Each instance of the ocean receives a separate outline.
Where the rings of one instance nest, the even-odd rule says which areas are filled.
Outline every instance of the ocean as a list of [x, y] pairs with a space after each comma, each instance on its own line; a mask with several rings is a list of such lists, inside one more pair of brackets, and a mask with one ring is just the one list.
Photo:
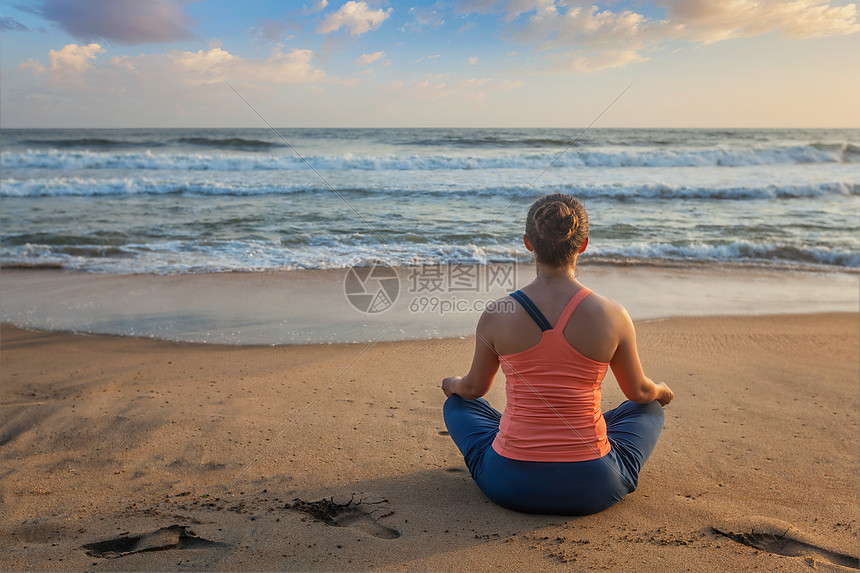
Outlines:
[[592, 239], [582, 261], [624, 265], [736, 265], [773, 269], [858, 272], [860, 262], [860, 130], [658, 129], [592, 129], [580, 136], [582, 129], [279, 129], [221, 129], [3, 130], [0, 134], [0, 263], [5, 267], [45, 267], [114, 274], [175, 274], [238, 271], [345, 268], [377, 260], [398, 266], [458, 263], [487, 263], [530, 260], [521, 242], [527, 207], [536, 197], [553, 192], [571, 193], [581, 198], [589, 213]]

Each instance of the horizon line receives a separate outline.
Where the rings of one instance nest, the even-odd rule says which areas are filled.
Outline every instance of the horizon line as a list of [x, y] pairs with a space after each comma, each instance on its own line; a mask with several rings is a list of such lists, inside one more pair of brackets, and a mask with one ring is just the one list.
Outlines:
[[[859, 126], [782, 126], [778, 127], [772, 126], [612, 126], [592, 127], [591, 130], [609, 129], [624, 130], [644, 129], [667, 130], [792, 130], [800, 129], [817, 130], [860, 130]], [[424, 126], [319, 126], [296, 125], [292, 126], [276, 126], [276, 129], [338, 129], [343, 130], [360, 129], [475, 129], [583, 129], [582, 125], [558, 126], [460, 126], [454, 125]], [[270, 129], [261, 125], [252, 126], [113, 126], [109, 127], [99, 126], [4, 126], [0, 125], [0, 131], [15, 129], [23, 130], [52, 129], [72, 129], [110, 130], [135, 129]]]

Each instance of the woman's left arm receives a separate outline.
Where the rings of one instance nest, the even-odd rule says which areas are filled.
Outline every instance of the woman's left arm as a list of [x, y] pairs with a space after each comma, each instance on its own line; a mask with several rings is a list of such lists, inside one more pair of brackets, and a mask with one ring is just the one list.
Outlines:
[[491, 335], [493, 331], [492, 324], [495, 318], [490, 308], [481, 315], [476, 330], [476, 345], [472, 365], [468, 374], [462, 378], [456, 376], [447, 378], [442, 381], [442, 389], [446, 396], [456, 394], [465, 399], [470, 400], [476, 399], [486, 394], [491, 387], [499, 367], [499, 359], [492, 344]]

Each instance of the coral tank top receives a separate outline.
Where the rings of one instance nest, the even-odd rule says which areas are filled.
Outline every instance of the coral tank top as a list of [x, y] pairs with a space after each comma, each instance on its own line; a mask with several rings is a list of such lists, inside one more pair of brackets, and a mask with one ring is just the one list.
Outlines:
[[[499, 356], [502, 369], [506, 377], [507, 404], [501, 419], [499, 431], [492, 445], [497, 453], [510, 459], [529, 461], [585, 461], [600, 458], [610, 451], [605, 422], [600, 407], [602, 381], [610, 364], [595, 361], [581, 354], [568, 343], [563, 331], [572, 314], [582, 300], [593, 291], [583, 288], [568, 303], [555, 327], [544, 331], [538, 344], [520, 352]], [[522, 295], [528, 301], [523, 305], [534, 304]]]

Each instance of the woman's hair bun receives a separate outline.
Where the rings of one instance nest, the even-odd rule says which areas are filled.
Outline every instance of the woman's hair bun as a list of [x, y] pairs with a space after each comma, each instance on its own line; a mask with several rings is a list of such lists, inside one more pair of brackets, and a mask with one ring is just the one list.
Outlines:
[[561, 201], [550, 201], [538, 207], [534, 214], [535, 229], [541, 238], [552, 243], [556, 243], [570, 239], [576, 231], [579, 224], [578, 216], [568, 205]]
[[582, 203], [575, 196], [559, 193], [553, 193], [538, 198], [530, 207], [526, 217], [525, 234], [535, 254], [536, 261], [552, 266], [562, 266], [575, 264], [578, 256], [588, 239], [589, 227], [588, 216]]

